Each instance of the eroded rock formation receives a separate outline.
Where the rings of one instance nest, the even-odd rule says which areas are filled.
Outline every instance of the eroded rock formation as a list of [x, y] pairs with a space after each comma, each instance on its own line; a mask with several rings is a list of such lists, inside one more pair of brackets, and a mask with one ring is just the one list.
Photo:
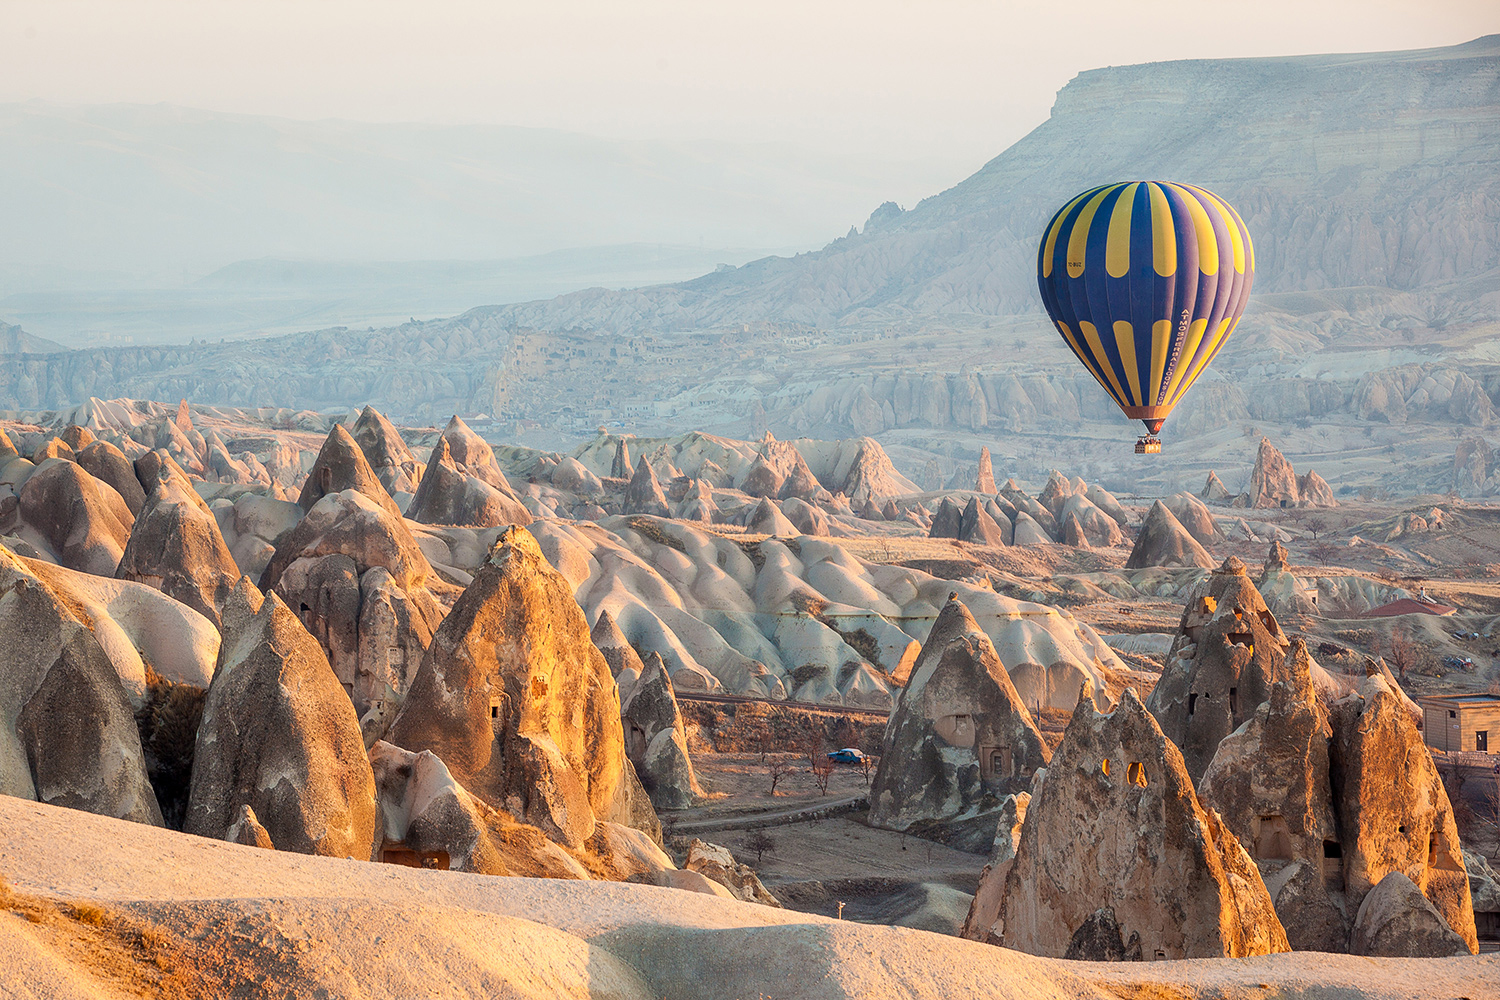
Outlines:
[[0, 545], [0, 634], [6, 638], [0, 651], [0, 793], [159, 826], [163, 820], [148, 774], [131, 703], [115, 668], [93, 632], [93, 623], [68, 595], [51, 586], [9, 550]]
[[1136, 960], [1248, 956], [1290, 950], [1258, 870], [1232, 833], [1199, 804], [1182, 757], [1129, 688], [1111, 713], [1099, 713], [1089, 697], [1082, 697], [1061, 742], [1027, 808], [1013, 862], [1006, 873], [998, 919], [989, 931], [1002, 946], [1049, 957], [1094, 960]]
[[[645, 658], [642, 672], [628, 695], [622, 698], [622, 715], [626, 752], [655, 809], [680, 809], [689, 807], [704, 794], [697, 781], [687, 746], [685, 731], [672, 684], [659, 654], [652, 653]], [[601, 615], [601, 623], [608, 621]]]
[[1286, 677], [1288, 640], [1238, 558], [1231, 556], [1192, 591], [1161, 677], [1146, 703], [1169, 739], [1179, 748], [1195, 781], [1202, 776], [1222, 740], [1251, 717], [1270, 696], [1272, 685]]
[[625, 755], [618, 692], [604, 657], [590, 640], [588, 625], [565, 579], [546, 562], [533, 536], [513, 526], [500, 535], [486, 560], [438, 630], [386, 739], [410, 751], [430, 750], [440, 756], [460, 782], [481, 799], [538, 828], [563, 845], [577, 848], [593, 834], [597, 820], [613, 819], [640, 807], [625, 801], [639, 785]]
[[1155, 566], [1167, 566], [1211, 568], [1214, 564], [1213, 558], [1176, 518], [1161, 500], [1153, 503], [1138, 534], [1132, 551], [1125, 565], [1127, 569], [1140, 569]]
[[912, 669], [887, 728], [879, 765], [871, 790], [870, 823], [883, 828], [919, 832], [966, 850], [986, 851], [993, 840], [1000, 798], [1025, 789], [1033, 773], [1047, 763], [1047, 749], [992, 643], [962, 602], [951, 597], [943, 608]]
[[263, 597], [243, 578], [223, 608], [224, 642], [199, 729], [185, 831], [218, 839], [225, 837], [248, 804], [277, 849], [363, 860], [371, 858], [376, 820], [375, 787], [355, 712], [319, 645], [275, 593]]

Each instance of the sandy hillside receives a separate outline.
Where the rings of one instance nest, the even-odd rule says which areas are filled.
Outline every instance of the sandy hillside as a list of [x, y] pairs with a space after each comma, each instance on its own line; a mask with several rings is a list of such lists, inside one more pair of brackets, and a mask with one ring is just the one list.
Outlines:
[[260, 851], [0, 796], [0, 868], [12, 886], [0, 912], [0, 995], [19, 998], [180, 997], [442, 997], [747, 998], [1002, 998], [1334, 996], [1500, 998], [1500, 957], [1399, 960], [1285, 954], [1250, 960], [1112, 966], [1051, 961], [919, 931], [859, 925], [668, 889], [626, 884], [497, 878]]

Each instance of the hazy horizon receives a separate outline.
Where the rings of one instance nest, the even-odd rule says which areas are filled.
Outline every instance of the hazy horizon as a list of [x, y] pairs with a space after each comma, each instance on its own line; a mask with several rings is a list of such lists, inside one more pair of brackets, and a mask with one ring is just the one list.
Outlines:
[[[1232, 31], [1198, 4], [1174, 0], [1121, 7], [1097, 0], [1041, 11], [1024, 4], [946, 0], [918, 5], [772, 2], [729, 9], [670, 0], [622, 5], [593, 0], [548, 5], [372, 2], [214, 4], [153, 0], [121, 4], [103, 0], [17, 0], [0, 7], [0, 36], [11, 41], [0, 71], [0, 104], [35, 99], [63, 104], [166, 103], [213, 111], [315, 121], [515, 125], [623, 139], [791, 142], [824, 150], [892, 153], [913, 148], [948, 165], [956, 182], [1046, 119], [1054, 93], [1080, 71], [1107, 66], [1178, 59], [1274, 56], [1409, 49], [1456, 44], [1500, 29], [1500, 10], [1475, 0], [1423, 4], [1335, 2], [1315, 5], [1271, 0], [1234, 19]], [[891, 199], [911, 201], [934, 191], [892, 190]]]

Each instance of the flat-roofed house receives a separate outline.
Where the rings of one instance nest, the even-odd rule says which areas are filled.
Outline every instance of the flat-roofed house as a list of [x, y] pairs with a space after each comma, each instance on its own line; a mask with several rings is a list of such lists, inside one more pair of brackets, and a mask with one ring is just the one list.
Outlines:
[[1418, 699], [1423, 711], [1424, 741], [1430, 748], [1448, 753], [1469, 752], [1500, 753], [1500, 695], [1477, 693], [1473, 694], [1450, 694], [1426, 696]]

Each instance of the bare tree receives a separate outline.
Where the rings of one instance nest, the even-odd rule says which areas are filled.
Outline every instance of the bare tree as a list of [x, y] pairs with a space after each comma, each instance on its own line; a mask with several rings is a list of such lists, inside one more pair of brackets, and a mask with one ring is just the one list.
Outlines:
[[777, 786], [782, 779], [795, 771], [793, 761], [783, 756], [778, 756], [767, 759], [766, 766], [771, 782], [769, 791], [771, 795], [775, 794]]
[[756, 866], [760, 867], [764, 853], [775, 853], [777, 845], [773, 837], [766, 830], [758, 829], [750, 832], [741, 843], [744, 850], [756, 852]]
[[860, 762], [866, 786], [870, 788], [874, 760], [873, 756], [869, 754], [865, 754], [861, 757]]
[[829, 784], [834, 768], [834, 763], [825, 757], [813, 764], [812, 771], [815, 783], [822, 795], [827, 795]]

